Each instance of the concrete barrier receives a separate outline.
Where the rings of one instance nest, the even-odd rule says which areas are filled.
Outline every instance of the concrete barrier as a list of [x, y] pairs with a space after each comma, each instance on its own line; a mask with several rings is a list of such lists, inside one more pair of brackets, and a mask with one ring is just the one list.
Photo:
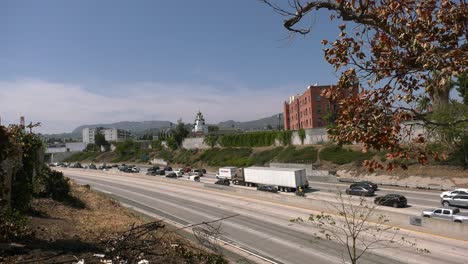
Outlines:
[[[414, 189], [435, 190], [445, 191], [457, 188], [456, 186], [447, 186], [435, 184], [425, 184], [411, 183], [391, 182], [381, 182], [373, 181], [377, 184], [385, 186], [392, 186], [410, 188]], [[363, 179], [348, 178], [336, 177], [338, 182], [343, 182], [350, 183], [362, 181]]]

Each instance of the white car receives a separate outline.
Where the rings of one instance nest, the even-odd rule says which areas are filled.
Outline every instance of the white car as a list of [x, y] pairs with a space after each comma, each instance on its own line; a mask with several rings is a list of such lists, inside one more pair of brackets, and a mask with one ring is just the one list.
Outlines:
[[177, 170], [172, 171], [178, 176], [176, 177], [182, 177], [184, 173], [183, 169], [181, 168]]
[[459, 194], [466, 195], [468, 195], [468, 189], [463, 188], [459, 188], [451, 191], [442, 192], [440, 195], [441, 198], [450, 197], [452, 197]]

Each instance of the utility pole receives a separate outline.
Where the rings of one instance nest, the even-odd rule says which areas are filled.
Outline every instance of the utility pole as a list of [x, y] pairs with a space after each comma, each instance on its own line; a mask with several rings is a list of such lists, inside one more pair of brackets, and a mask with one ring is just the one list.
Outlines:
[[278, 128], [277, 126], [278, 130], [282, 130], [279, 128], [281, 128], [281, 124], [280, 126], [281, 120], [281, 113], [279, 113], [278, 116]]

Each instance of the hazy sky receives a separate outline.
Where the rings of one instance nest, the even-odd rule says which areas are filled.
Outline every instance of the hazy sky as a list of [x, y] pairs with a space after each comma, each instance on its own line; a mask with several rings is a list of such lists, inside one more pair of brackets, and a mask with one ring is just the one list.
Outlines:
[[199, 108], [204, 114], [208, 123], [230, 120], [245, 121], [268, 116], [282, 111], [282, 102], [290, 95], [303, 92], [307, 86], [314, 83], [325, 84], [335, 83], [337, 78], [331, 66], [323, 60], [321, 39], [334, 40], [338, 33], [336, 22], [331, 23], [326, 12], [312, 18], [313, 32], [306, 37], [297, 36], [292, 40], [287, 39], [288, 33], [282, 26], [283, 18], [264, 5], [255, 0], [222, 1], [218, 0], [142, 1], [93, 0], [67, 1], [32, 1], [13, 0], [0, 2], [0, 114], [3, 124], [17, 121], [20, 115], [25, 115], [27, 120], [43, 122], [40, 132], [47, 133], [68, 132], [81, 124], [104, 123], [121, 121], [164, 120], [174, 121], [181, 117], [185, 122], [192, 122]]

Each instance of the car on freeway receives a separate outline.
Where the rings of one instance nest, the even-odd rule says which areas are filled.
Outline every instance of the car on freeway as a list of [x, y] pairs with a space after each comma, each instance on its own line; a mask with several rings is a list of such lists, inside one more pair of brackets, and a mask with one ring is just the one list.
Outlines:
[[99, 170], [105, 170], [112, 169], [112, 166], [106, 165], [105, 163], [98, 167]]
[[154, 176], [155, 175], [159, 175], [159, 173], [160, 167], [158, 166], [154, 166], [149, 168], [148, 167], [146, 175], [150, 175]]
[[184, 173], [189, 173], [193, 170], [189, 167], [185, 167], [183, 170]]
[[172, 172], [171, 172], [166, 175], [164, 176], [167, 178], [177, 178], [178, 177], [176, 173]]
[[203, 175], [203, 173], [201, 169], [194, 169], [190, 171], [189, 174], [190, 175], [204, 176]]
[[146, 174], [146, 175], [153, 176], [160, 175], [160, 173], [159, 175], [160, 171], [159, 169], [157, 170], [148, 170]]
[[88, 167], [88, 169], [91, 169], [96, 170], [97, 168], [98, 167], [94, 164], [90, 164]]
[[350, 185], [350, 188], [360, 186], [360, 187], [364, 187], [368, 189], [371, 188], [375, 191], [379, 189], [378, 188], [377, 184], [373, 183], [369, 181], [359, 181], [361, 182], [357, 182]]
[[222, 185], [229, 186], [230, 184], [230, 183], [229, 179], [225, 179], [223, 178], [218, 180], [214, 183], [218, 185]]
[[373, 189], [369, 187], [367, 188], [363, 186], [356, 186], [346, 189], [346, 194], [351, 195], [368, 196], [372, 196], [374, 195], [374, 191]]
[[185, 172], [185, 170], [181, 168], [178, 169], [173, 171], [179, 176], [182, 176]]
[[278, 191], [277, 187], [270, 185], [259, 185], [261, 186], [257, 186], [257, 190], [259, 191], [263, 191], [268, 192], [277, 193]]
[[82, 168], [84, 167], [80, 164], [82, 163], [77, 162], [73, 164], [69, 167], [74, 168]]
[[204, 169], [202, 168], [201, 170], [203, 174], [206, 174], [207, 173], [206, 169]]
[[449, 191], [442, 192], [440, 195], [441, 198], [447, 197], [451, 197], [455, 196], [459, 194], [464, 195], [468, 195], [468, 189], [463, 188], [460, 188], [456, 189]]
[[464, 195], [463, 194], [459, 194], [452, 197], [445, 197], [441, 199], [441, 204], [446, 207], [450, 206], [461, 207], [468, 207], [468, 194]]
[[200, 176], [196, 175], [191, 175], [193, 176], [188, 176], [187, 180], [191, 181], [200, 182]]
[[141, 170], [139, 168], [134, 165], [129, 165], [122, 167], [121, 165], [120, 170], [120, 171], [128, 173], [137, 173]]
[[403, 208], [407, 206], [407, 200], [405, 196], [397, 194], [386, 194], [388, 195], [380, 196], [379, 196], [374, 199], [374, 203], [378, 205], [391, 206], [395, 208], [399, 208], [399, 207]]
[[166, 171], [172, 171], [173, 170], [171, 166], [167, 166], [163, 169]]
[[424, 217], [431, 218], [436, 218], [453, 221], [453, 222], [462, 223], [468, 222], [468, 213], [461, 213], [459, 208], [433, 208], [431, 209], [427, 209], [423, 210], [421, 215]]

